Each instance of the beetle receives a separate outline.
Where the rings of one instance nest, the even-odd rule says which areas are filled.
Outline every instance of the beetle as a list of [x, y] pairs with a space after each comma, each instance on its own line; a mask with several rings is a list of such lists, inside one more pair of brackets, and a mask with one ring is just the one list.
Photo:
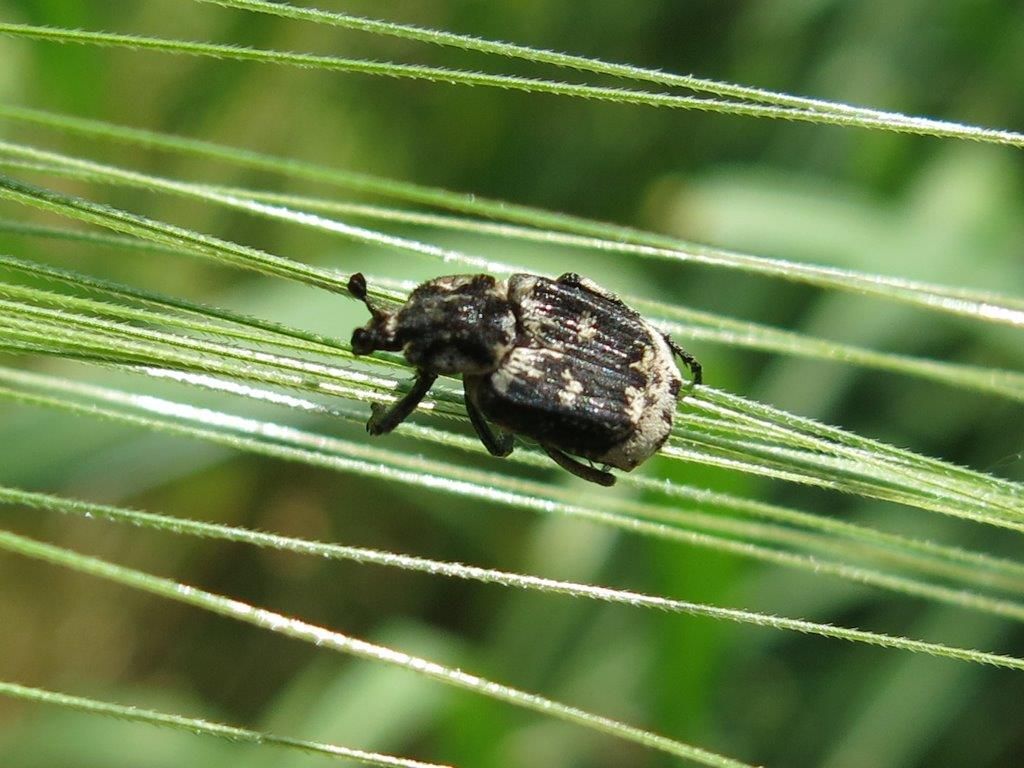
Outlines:
[[609, 487], [616, 482], [608, 467], [631, 471], [657, 451], [669, 436], [683, 379], [673, 357], [677, 355], [688, 368], [694, 385], [702, 382], [701, 363], [614, 295], [572, 272], [553, 279], [531, 274], [514, 274], [504, 281], [485, 274], [443, 276], [420, 284], [397, 311], [387, 311], [368, 298], [365, 276], [356, 272], [347, 283], [350, 293], [365, 304], [372, 317], [365, 327], [354, 329], [351, 342], [353, 354], [366, 355], [378, 350], [401, 351], [418, 372], [411, 390], [389, 408], [374, 403], [366, 429], [372, 436], [391, 432], [412, 413], [439, 375], [462, 375], [468, 417], [483, 444], [492, 456], [505, 457], [512, 452], [515, 433], [534, 440], [555, 463], [583, 479]]

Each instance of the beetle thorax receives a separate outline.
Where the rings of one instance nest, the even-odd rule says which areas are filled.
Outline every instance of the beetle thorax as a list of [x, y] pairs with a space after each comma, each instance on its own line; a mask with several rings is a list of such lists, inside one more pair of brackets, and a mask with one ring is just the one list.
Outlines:
[[516, 335], [515, 319], [507, 294], [507, 284], [486, 275], [454, 275], [424, 283], [413, 292], [396, 317], [395, 336], [402, 343], [405, 357], [419, 369], [441, 374], [485, 374], [495, 370], [514, 344]]

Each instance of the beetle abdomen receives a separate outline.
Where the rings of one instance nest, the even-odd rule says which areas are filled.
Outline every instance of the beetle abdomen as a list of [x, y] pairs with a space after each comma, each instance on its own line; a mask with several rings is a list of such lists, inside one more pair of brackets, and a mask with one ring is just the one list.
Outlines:
[[[509, 282], [509, 297], [517, 323], [517, 343], [494, 372], [472, 385], [479, 407], [488, 417], [503, 427], [571, 453], [630, 470], [659, 448], [668, 434], [680, 382], [670, 351], [658, 332], [613, 296], [580, 281], [564, 278], [554, 281], [531, 275], [513, 275]], [[640, 440], [635, 433], [643, 426], [647, 431]], [[669, 373], [655, 372], [656, 366], [666, 367]]]
[[[586, 374], [581, 366], [574, 365], [559, 353], [548, 348], [515, 347], [506, 357], [496, 372], [469, 383], [476, 403], [487, 417], [504, 428], [572, 453], [590, 458], [603, 454], [630, 436], [631, 423], [611, 392], [602, 397], [594, 379]], [[600, 388], [606, 390], [623, 389], [609, 386], [605, 378]]]

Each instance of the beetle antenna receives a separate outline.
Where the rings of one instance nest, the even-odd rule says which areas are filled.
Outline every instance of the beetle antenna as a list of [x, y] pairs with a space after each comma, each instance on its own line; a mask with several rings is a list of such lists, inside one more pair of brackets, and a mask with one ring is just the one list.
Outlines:
[[351, 295], [364, 303], [374, 319], [379, 321], [384, 319], [387, 313], [372, 303], [368, 295], [366, 279], [362, 273], [355, 273], [350, 276], [347, 287]]

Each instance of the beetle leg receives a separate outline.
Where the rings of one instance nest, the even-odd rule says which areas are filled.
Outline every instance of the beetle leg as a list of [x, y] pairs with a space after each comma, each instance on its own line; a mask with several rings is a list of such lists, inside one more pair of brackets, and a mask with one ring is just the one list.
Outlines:
[[609, 472], [605, 472], [584, 464], [574, 459], [560, 450], [541, 443], [541, 447], [552, 460], [564, 469], [585, 480], [607, 487], [614, 485], [616, 481], [615, 476]]
[[702, 367], [698, 360], [692, 355], [686, 351], [666, 334], [662, 334], [664, 339], [670, 348], [683, 362], [691, 371], [693, 384], [702, 384]]
[[412, 389], [404, 396], [387, 409], [379, 403], [375, 403], [371, 406], [372, 414], [366, 426], [367, 431], [372, 435], [379, 435], [388, 433], [395, 429], [402, 421], [409, 417], [419, 403], [427, 393], [437, 378], [437, 374], [419, 370]]
[[627, 310], [631, 315], [636, 313], [613, 293], [587, 279], [583, 278], [577, 273], [570, 272], [563, 274], [557, 278], [556, 282], [563, 285], [575, 288], [587, 293], [603, 298], [618, 307]]
[[505, 458], [513, 452], [514, 437], [511, 433], [493, 430], [475, 403], [470, 394], [470, 384], [464, 379], [465, 404], [472, 425], [476, 433], [485, 447], [492, 456]]

